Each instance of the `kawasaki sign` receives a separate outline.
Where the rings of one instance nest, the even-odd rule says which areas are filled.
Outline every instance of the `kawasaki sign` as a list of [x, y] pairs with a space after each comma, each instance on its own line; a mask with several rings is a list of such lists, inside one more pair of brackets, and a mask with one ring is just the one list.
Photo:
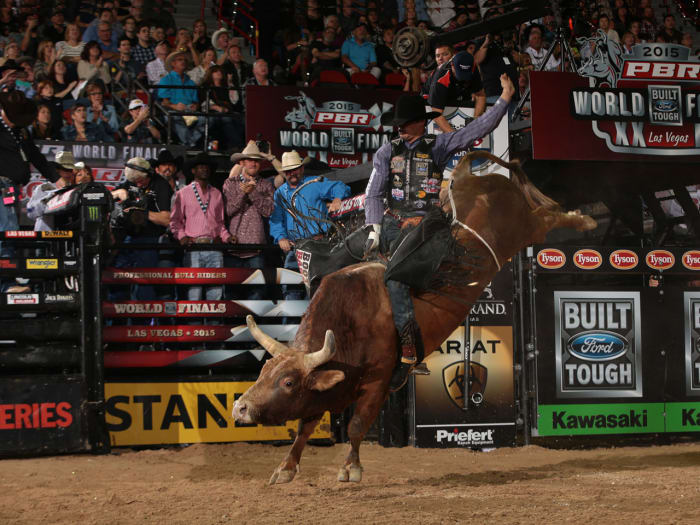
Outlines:
[[540, 436], [556, 436], [647, 433], [684, 432], [700, 432], [700, 402], [680, 402], [672, 403], [593, 404], [538, 405], [538, 434]]

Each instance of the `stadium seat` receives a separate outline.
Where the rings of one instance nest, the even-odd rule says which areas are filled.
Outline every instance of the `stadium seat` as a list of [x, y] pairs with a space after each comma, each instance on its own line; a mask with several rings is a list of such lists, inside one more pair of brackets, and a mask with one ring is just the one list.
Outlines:
[[149, 103], [149, 98], [148, 93], [144, 91], [139, 90], [134, 92], [134, 96], [138, 98], [143, 101], [145, 105]]
[[405, 82], [405, 78], [403, 74], [394, 72], [391, 72], [386, 74], [384, 81], [385, 86], [394, 89], [403, 89]]
[[321, 85], [328, 84], [348, 84], [348, 80], [343, 72], [335, 70], [321, 70], [319, 78], [319, 82]]
[[350, 81], [353, 85], [366, 87], [373, 86], [378, 86], [379, 82], [373, 75], [367, 72], [360, 72], [352, 74]]

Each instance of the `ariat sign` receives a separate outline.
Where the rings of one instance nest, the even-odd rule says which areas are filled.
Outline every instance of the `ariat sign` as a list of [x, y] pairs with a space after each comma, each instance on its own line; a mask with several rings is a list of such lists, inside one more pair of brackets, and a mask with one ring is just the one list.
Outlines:
[[451, 431], [440, 429], [436, 431], [436, 442], [439, 444], [455, 444], [459, 446], [475, 446], [492, 445], [494, 442], [494, 429], [488, 429], [483, 431], [471, 429], [461, 431], [456, 428]]
[[554, 295], [555, 307], [555, 331], [556, 395], [562, 398], [639, 397], [642, 393], [641, 328], [639, 292], [609, 292], [555, 291]]
[[557, 269], [563, 267], [566, 262], [566, 256], [562, 251], [554, 248], [540, 250], [537, 255], [537, 262], [542, 268], [549, 269]]
[[653, 250], [646, 255], [645, 260], [648, 267], [657, 270], [666, 270], [672, 268], [675, 263], [675, 257], [671, 252], [664, 250]]
[[601, 266], [602, 262], [602, 256], [598, 251], [591, 249], [582, 249], [574, 253], [573, 262], [578, 268], [588, 270], [595, 269]]
[[610, 265], [614, 268], [620, 270], [630, 270], [636, 268], [639, 262], [639, 258], [636, 253], [630, 250], [620, 249], [612, 252], [609, 257]]
[[685, 335], [684, 339], [685, 369], [685, 390], [687, 395], [692, 396], [700, 396], [700, 292], [684, 292], [684, 315]]

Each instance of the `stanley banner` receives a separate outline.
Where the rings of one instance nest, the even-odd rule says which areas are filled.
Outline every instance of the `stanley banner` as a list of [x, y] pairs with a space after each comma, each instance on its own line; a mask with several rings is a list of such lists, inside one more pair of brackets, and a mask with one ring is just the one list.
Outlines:
[[[294, 439], [297, 429], [297, 422], [288, 422], [283, 426], [243, 425], [236, 423], [231, 416], [234, 401], [252, 385], [253, 381], [245, 382], [204, 381], [200, 382], [124, 383], [109, 382], [105, 384], [106, 418], [112, 446], [126, 446], [210, 442], [259, 441], [288, 441]], [[326, 412], [310, 439], [330, 439], [330, 415]]]
[[[414, 442], [416, 447], [453, 447], [486, 448], [513, 445], [515, 437], [514, 384], [513, 370], [512, 283], [511, 265], [507, 264], [484, 291], [480, 299], [470, 310], [470, 351], [466, 362], [464, 352], [465, 326], [458, 327], [439, 348], [424, 360], [431, 375], [416, 375], [415, 380]], [[465, 386], [468, 393], [467, 403], [464, 399]]]

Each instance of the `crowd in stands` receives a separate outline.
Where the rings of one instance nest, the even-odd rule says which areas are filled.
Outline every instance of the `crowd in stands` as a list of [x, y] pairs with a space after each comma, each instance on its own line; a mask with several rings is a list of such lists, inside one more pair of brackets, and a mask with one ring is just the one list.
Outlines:
[[[245, 61], [242, 46], [247, 44], [225, 28], [210, 32], [203, 20], [195, 20], [191, 27], [176, 27], [172, 14], [175, 6], [168, 0], [149, 2], [147, 10], [143, 0], [70, 1], [4, 0], [0, 9], [0, 90], [18, 89], [37, 101], [41, 110], [30, 131], [35, 138], [86, 141], [163, 142], [168, 139], [198, 149], [240, 150], [245, 144], [244, 116], [246, 103], [245, 88], [250, 85], [315, 84], [324, 81], [323, 72], [340, 73], [334, 80], [364, 85], [384, 85], [429, 94], [429, 81], [437, 63], [433, 56], [411, 71], [398, 66], [391, 51], [397, 32], [405, 27], [419, 27], [432, 36], [508, 12], [506, 0], [306, 0], [293, 2], [294, 14], [287, 25], [273, 34], [261, 27], [261, 37], [273, 41], [271, 55]], [[655, 12], [648, 0], [569, 0], [561, 2], [567, 34], [576, 54], [576, 37], [587, 36], [601, 28], [628, 53], [634, 44], [645, 42], [680, 43], [696, 51], [691, 33], [681, 33], [672, 14]], [[480, 69], [486, 97], [492, 96], [489, 87], [502, 71], [489, 66], [492, 48], [497, 55], [506, 57], [516, 68], [511, 72], [520, 86], [527, 86], [529, 71], [540, 67], [558, 30], [553, 14], [531, 22], [449, 47], [448, 59], [461, 50], [469, 52]], [[560, 53], [557, 48], [544, 68], [552, 70], [560, 66]], [[203, 143], [207, 123], [209, 144]]]

